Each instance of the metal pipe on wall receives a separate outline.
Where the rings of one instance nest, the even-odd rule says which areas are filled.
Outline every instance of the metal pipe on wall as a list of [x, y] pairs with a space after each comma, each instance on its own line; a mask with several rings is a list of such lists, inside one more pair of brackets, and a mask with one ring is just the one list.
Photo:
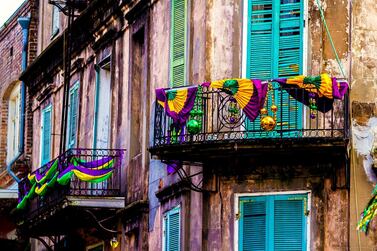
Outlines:
[[[19, 184], [20, 180], [17, 176], [11, 169], [13, 165], [17, 160], [24, 152], [24, 142], [25, 120], [26, 94], [26, 87], [24, 82], [22, 81], [20, 91], [21, 98], [20, 107], [20, 117], [19, 136], [19, 140], [18, 151], [16, 155], [7, 165], [7, 171], [14, 180]], [[28, 41], [29, 31], [30, 17], [18, 17], [18, 22], [22, 28], [23, 36], [23, 43], [21, 69], [22, 71], [26, 70], [27, 66], [28, 48]]]

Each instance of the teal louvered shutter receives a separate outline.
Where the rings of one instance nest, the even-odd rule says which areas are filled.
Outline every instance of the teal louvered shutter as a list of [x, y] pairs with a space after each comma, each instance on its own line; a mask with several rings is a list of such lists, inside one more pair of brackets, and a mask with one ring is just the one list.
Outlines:
[[248, 250], [253, 251], [262, 251], [266, 250], [267, 245], [266, 240], [267, 242], [267, 226], [266, 228], [267, 221], [267, 217], [266, 213], [267, 207], [265, 197], [253, 197], [255, 198], [240, 199], [240, 210], [239, 235], [239, 251], [246, 251]]
[[[303, 0], [249, 0], [248, 10], [247, 35], [247, 44], [246, 77], [251, 79], [255, 78], [265, 80], [281, 77], [287, 77], [302, 74], [303, 56]], [[253, 123], [247, 122], [247, 129], [252, 132], [247, 134], [247, 137], [279, 137], [281, 130], [284, 137], [298, 136], [288, 130], [296, 129], [302, 129], [302, 105], [290, 97], [285, 91], [281, 92], [277, 91], [273, 91], [274, 97], [274, 103], [279, 107], [277, 115], [278, 124], [273, 132], [260, 132], [260, 120], [259, 116]], [[271, 108], [272, 102], [272, 92], [269, 92], [269, 96], [267, 100], [267, 106]], [[273, 83], [274, 89], [278, 88], [279, 84]], [[268, 112], [272, 115], [271, 111]]]
[[283, 251], [287, 250], [294, 251], [301, 251], [306, 250], [306, 219], [305, 212], [307, 204], [307, 200], [305, 196], [300, 195], [296, 196], [278, 196], [274, 201], [274, 251]]
[[[274, 52], [273, 48], [274, 41], [273, 30], [273, 10], [274, 0], [248, 0], [249, 2], [248, 8], [247, 31], [247, 54], [246, 77], [252, 79], [260, 79], [265, 80], [272, 79], [274, 75], [273, 72], [273, 66]], [[246, 128], [252, 133], [247, 133], [246, 137], [249, 138], [265, 137], [269, 136], [270, 137], [273, 132], [267, 133], [261, 132], [260, 121], [259, 115], [252, 123], [247, 120]]]
[[52, 111], [52, 107], [51, 105], [42, 110], [42, 122], [41, 151], [41, 165], [43, 165], [50, 161], [51, 157], [51, 123]]
[[180, 249], [180, 232], [181, 234], [180, 227], [180, 208], [178, 207], [176, 208], [171, 210], [165, 214], [164, 219], [164, 251], [179, 251]]
[[[303, 0], [281, 0], [279, 14], [279, 31], [278, 35], [279, 39], [278, 53], [274, 62], [278, 71], [275, 76], [280, 78], [284, 78], [303, 74], [303, 40], [304, 18], [304, 7]], [[294, 99], [284, 91], [281, 95], [276, 94], [276, 103], [278, 107], [282, 106], [281, 113], [278, 113], [278, 121], [281, 125], [278, 129], [283, 130], [283, 136], [290, 137], [301, 136], [301, 133], [298, 134], [289, 130], [301, 130], [303, 126], [302, 116], [303, 112], [303, 105]]]
[[301, 194], [299, 195], [280, 195], [258, 196], [240, 198], [239, 206], [240, 212], [239, 223], [238, 250], [243, 251], [306, 251], [307, 239], [307, 218], [306, 214], [307, 210], [307, 194]]
[[171, 86], [174, 87], [181, 86], [185, 85], [186, 80], [185, 75], [186, 77], [185, 57], [186, 53], [186, 45], [187, 23], [187, 15], [186, 11], [187, 9], [186, 0], [172, 0], [171, 9], [171, 30], [170, 53], [170, 74]]
[[68, 130], [68, 148], [72, 148], [75, 147], [76, 143], [77, 133], [78, 113], [79, 103], [79, 82], [77, 82], [72, 88], [70, 91], [69, 100], [69, 112], [68, 123], [69, 121]]

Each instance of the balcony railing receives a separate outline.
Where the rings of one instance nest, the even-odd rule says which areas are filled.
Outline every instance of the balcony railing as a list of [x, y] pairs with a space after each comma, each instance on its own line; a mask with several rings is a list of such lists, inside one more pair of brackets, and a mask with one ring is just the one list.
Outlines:
[[[348, 92], [342, 100], [335, 100], [332, 102], [321, 102], [317, 104], [318, 108], [314, 113], [300, 101], [304, 101], [306, 93], [301, 89], [289, 88], [289, 92], [295, 94], [296, 99], [289, 96], [286, 90], [276, 84], [269, 92], [265, 106], [268, 116], [273, 117], [272, 106], [275, 105], [276, 113], [276, 126], [270, 131], [262, 129], [261, 124], [261, 114], [252, 122], [248, 119], [232, 97], [222, 90], [203, 87], [202, 92], [196, 95], [201, 96], [197, 101], [193, 109], [200, 112], [201, 116], [191, 113], [190, 117], [183, 129], [178, 132], [172, 125], [172, 120], [166, 114], [162, 106], [156, 102], [154, 124], [154, 140], [151, 149], [152, 153], [167, 147], [181, 147], [193, 145], [199, 145], [235, 142], [247, 144], [257, 142], [293, 140], [301, 140], [320, 139], [343, 140], [348, 138]], [[194, 134], [189, 132], [187, 126], [193, 118], [199, 123], [198, 130]]]
[[[70, 149], [63, 154], [31, 173], [29, 176], [36, 175], [38, 172], [39, 178], [45, 176], [53, 163], [57, 162], [57, 173], [62, 173], [73, 166], [74, 161], [86, 164], [88, 168], [95, 171], [111, 167], [113, 173], [103, 180], [98, 182], [88, 182], [78, 178], [75, 174], [70, 178], [67, 184], [62, 185], [57, 182], [47, 190], [46, 194], [40, 195], [36, 194], [30, 199], [26, 208], [27, 212], [27, 217], [31, 218], [45, 211], [46, 209], [53, 208], [61, 202], [68, 196], [82, 196], [86, 198], [103, 197], [119, 197], [123, 195], [121, 189], [121, 167], [124, 154], [124, 150], [112, 149]], [[24, 178], [19, 184], [19, 198], [22, 199], [30, 190], [32, 185], [28, 178]]]

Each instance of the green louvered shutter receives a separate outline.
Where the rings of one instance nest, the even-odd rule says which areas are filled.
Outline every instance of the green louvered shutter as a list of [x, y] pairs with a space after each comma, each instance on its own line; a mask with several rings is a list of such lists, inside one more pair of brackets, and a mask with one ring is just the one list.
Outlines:
[[166, 213], [164, 219], [164, 250], [167, 251], [179, 251], [180, 249], [180, 207], [173, 209]]
[[296, 196], [292, 195], [293, 196], [278, 196], [274, 201], [274, 241], [273, 250], [278, 251], [302, 251], [306, 250], [306, 217], [304, 212], [305, 208], [305, 204], [307, 200], [305, 196], [300, 195]]
[[79, 83], [77, 82], [72, 88], [70, 91], [69, 102], [69, 115], [68, 122], [69, 120], [68, 133], [68, 148], [72, 148], [75, 147], [76, 143], [77, 131], [78, 116], [79, 98], [78, 92], [79, 90]]
[[52, 107], [51, 105], [42, 110], [42, 130], [41, 151], [41, 165], [43, 165], [50, 161], [51, 157], [51, 123], [52, 111]]
[[[265, 80], [281, 77], [287, 77], [302, 74], [303, 42], [303, 4], [302, 0], [249, 0], [248, 10], [247, 45], [247, 56], [246, 77], [251, 79], [255, 78]], [[260, 132], [260, 120], [259, 116], [253, 123], [247, 122], [247, 129], [255, 133], [248, 133], [246, 137], [278, 137], [281, 135], [285, 137], [298, 136], [298, 135], [289, 131], [293, 129], [302, 129], [302, 106], [285, 92], [274, 91], [275, 103], [279, 108], [277, 115], [278, 124], [274, 131], [270, 132]], [[269, 108], [272, 103], [271, 91], [267, 100]], [[273, 83], [273, 87], [277, 88], [279, 84]], [[271, 110], [268, 114], [272, 115]]]
[[186, 46], [187, 21], [186, 4], [186, 0], [172, 0], [171, 11], [171, 29], [170, 58], [170, 72], [171, 86], [174, 87], [181, 86], [185, 85], [186, 79], [185, 80], [186, 72], [185, 64]]
[[266, 250], [267, 245], [266, 240], [267, 242], [266, 234], [267, 228], [266, 226], [267, 222], [266, 209], [267, 211], [265, 197], [256, 197], [252, 199], [240, 199], [240, 211], [239, 242], [239, 250], [244, 251], [262, 251]]

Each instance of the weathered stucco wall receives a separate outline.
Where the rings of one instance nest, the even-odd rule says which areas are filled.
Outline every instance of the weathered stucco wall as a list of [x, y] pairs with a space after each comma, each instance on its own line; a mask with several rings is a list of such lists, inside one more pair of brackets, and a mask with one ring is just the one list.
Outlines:
[[348, 245], [348, 193], [344, 177], [345, 167], [343, 161], [317, 158], [313, 159], [303, 156], [287, 157], [283, 159], [280, 155], [281, 160], [278, 165], [273, 159], [258, 160], [236, 161], [230, 158], [219, 161], [213, 160], [204, 165], [205, 175], [207, 177], [205, 187], [213, 189], [217, 178], [219, 183], [216, 192], [203, 194], [203, 250], [234, 250], [235, 234], [235, 194], [241, 195], [247, 193], [297, 191], [310, 191], [310, 229], [309, 246], [311, 250], [346, 250]]
[[371, 0], [364, 1], [352, 1], [352, 68], [351, 72], [352, 82], [351, 102], [352, 132], [351, 169], [351, 219], [350, 223], [351, 241], [351, 250], [371, 250], [377, 246], [376, 220], [372, 221], [371, 230], [367, 237], [364, 233], [356, 231], [356, 226], [362, 212], [370, 198], [373, 187], [377, 181], [374, 171], [372, 170], [373, 158], [371, 153], [376, 146], [377, 138], [377, 112], [376, 107], [377, 85], [377, 52], [376, 48], [377, 38], [377, 30], [376, 26], [377, 18], [377, 7], [375, 1]]
[[[345, 250], [348, 246], [348, 234], [349, 194], [345, 185], [345, 177], [344, 166], [334, 165], [344, 171], [335, 173], [336, 178], [342, 181], [342, 188], [331, 190], [332, 180], [328, 178], [296, 178], [286, 182], [276, 179], [268, 179], [261, 181], [257, 181], [255, 176], [248, 174], [242, 176], [220, 175], [220, 192], [203, 197], [203, 212], [195, 212], [196, 217], [202, 217], [203, 236], [199, 231], [191, 232], [190, 241], [197, 243], [202, 238], [202, 246], [191, 246], [201, 248], [205, 250], [233, 250], [234, 236], [233, 215], [234, 193], [262, 191], [310, 190], [319, 189], [316, 194], [312, 191], [311, 226], [310, 246], [312, 250]], [[242, 66], [242, 31], [243, 1], [239, 0], [229, 1], [208, 1], [190, 1], [190, 9], [189, 72], [189, 83], [199, 83], [212, 80], [231, 77], [240, 77]], [[317, 75], [326, 71], [334, 76], [343, 77], [337, 64], [317, 7], [314, 0], [309, 0], [306, 4], [308, 17], [307, 21], [308, 33], [306, 40], [307, 48], [305, 52], [307, 63], [307, 75]], [[150, 49], [151, 92], [155, 87], [168, 87], [169, 64], [159, 62], [169, 62], [169, 15], [160, 15], [160, 13], [169, 13], [169, 1], [159, 0], [152, 7], [150, 36], [152, 43]], [[349, 46], [349, 2], [337, 0], [335, 1], [321, 1], [325, 12], [325, 16], [338, 53], [348, 78]], [[160, 164], [157, 160], [152, 160], [150, 171], [150, 207], [150, 250], [160, 250], [162, 231], [161, 226], [162, 216], [167, 207], [158, 202], [153, 191], [160, 185], [164, 187], [168, 186], [164, 165]], [[184, 199], [191, 200], [192, 206], [190, 210], [196, 209], [198, 199], [194, 193]], [[307, 187], [308, 182], [313, 183], [320, 187]], [[205, 182], [212, 183], [211, 178]], [[310, 169], [310, 165], [304, 167]]]

